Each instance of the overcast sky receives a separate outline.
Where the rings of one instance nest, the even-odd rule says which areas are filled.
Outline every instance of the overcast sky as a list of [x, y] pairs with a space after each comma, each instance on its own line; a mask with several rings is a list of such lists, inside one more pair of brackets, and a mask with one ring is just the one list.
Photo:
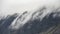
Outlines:
[[49, 4], [55, 4], [59, 2], [59, 0], [0, 0], [0, 8], [1, 6], [0, 11], [0, 15], [3, 14], [1, 15], [5, 14], [4, 15], [16, 13], [20, 13], [24, 11], [31, 11], [38, 10], [36, 9], [43, 5], [46, 4], [44, 5]]

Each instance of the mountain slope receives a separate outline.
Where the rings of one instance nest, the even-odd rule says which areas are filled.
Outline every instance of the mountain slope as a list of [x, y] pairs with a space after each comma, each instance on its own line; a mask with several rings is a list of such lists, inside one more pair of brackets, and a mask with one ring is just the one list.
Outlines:
[[59, 32], [60, 30], [60, 13], [59, 8], [57, 9], [52, 9], [44, 7], [40, 8], [39, 10], [30, 12], [26, 11], [21, 14], [17, 14], [19, 13], [12, 15], [10, 15], [5, 18], [0, 20], [0, 25], [1, 23], [0, 28], [0, 34], [56, 34], [56, 33], [60, 34]]

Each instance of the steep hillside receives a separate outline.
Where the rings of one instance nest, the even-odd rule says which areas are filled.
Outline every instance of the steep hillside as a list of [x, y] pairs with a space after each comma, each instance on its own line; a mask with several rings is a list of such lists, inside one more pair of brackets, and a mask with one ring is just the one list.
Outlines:
[[60, 34], [59, 30], [60, 32], [60, 9], [58, 7], [57, 9], [55, 8], [56, 9], [51, 8], [53, 9], [44, 7], [42, 8], [39, 9], [39, 10], [32, 12], [34, 11], [30, 12], [26, 11], [21, 14], [15, 13], [17, 14], [10, 15], [5, 18], [0, 20], [0, 34]]

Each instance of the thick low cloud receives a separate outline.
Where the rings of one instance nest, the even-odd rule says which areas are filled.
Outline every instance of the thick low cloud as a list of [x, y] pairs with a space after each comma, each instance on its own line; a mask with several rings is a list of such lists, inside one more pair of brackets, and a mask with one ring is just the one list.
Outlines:
[[[26, 11], [26, 10], [30, 12], [30, 11], [34, 11], [38, 9], [40, 8], [38, 7], [42, 7], [45, 6], [49, 7], [53, 6], [54, 8], [54, 6], [59, 7], [60, 5], [60, 0], [1, 0], [0, 5], [0, 14], [5, 15], [11, 14], [16, 13], [20, 13]], [[6, 13], [7, 14], [5, 14], [5, 13]]]

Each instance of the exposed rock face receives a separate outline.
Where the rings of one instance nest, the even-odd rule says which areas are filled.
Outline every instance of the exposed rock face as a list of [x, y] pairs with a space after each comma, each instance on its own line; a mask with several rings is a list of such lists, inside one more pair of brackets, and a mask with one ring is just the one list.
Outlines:
[[42, 8], [34, 12], [29, 12], [25, 11], [24, 13], [20, 14], [15, 14], [10, 16], [10, 15], [5, 18], [0, 20], [0, 34], [60, 34], [59, 30], [60, 32], [60, 12], [59, 8], [55, 9], [49, 9], [45, 7]]

